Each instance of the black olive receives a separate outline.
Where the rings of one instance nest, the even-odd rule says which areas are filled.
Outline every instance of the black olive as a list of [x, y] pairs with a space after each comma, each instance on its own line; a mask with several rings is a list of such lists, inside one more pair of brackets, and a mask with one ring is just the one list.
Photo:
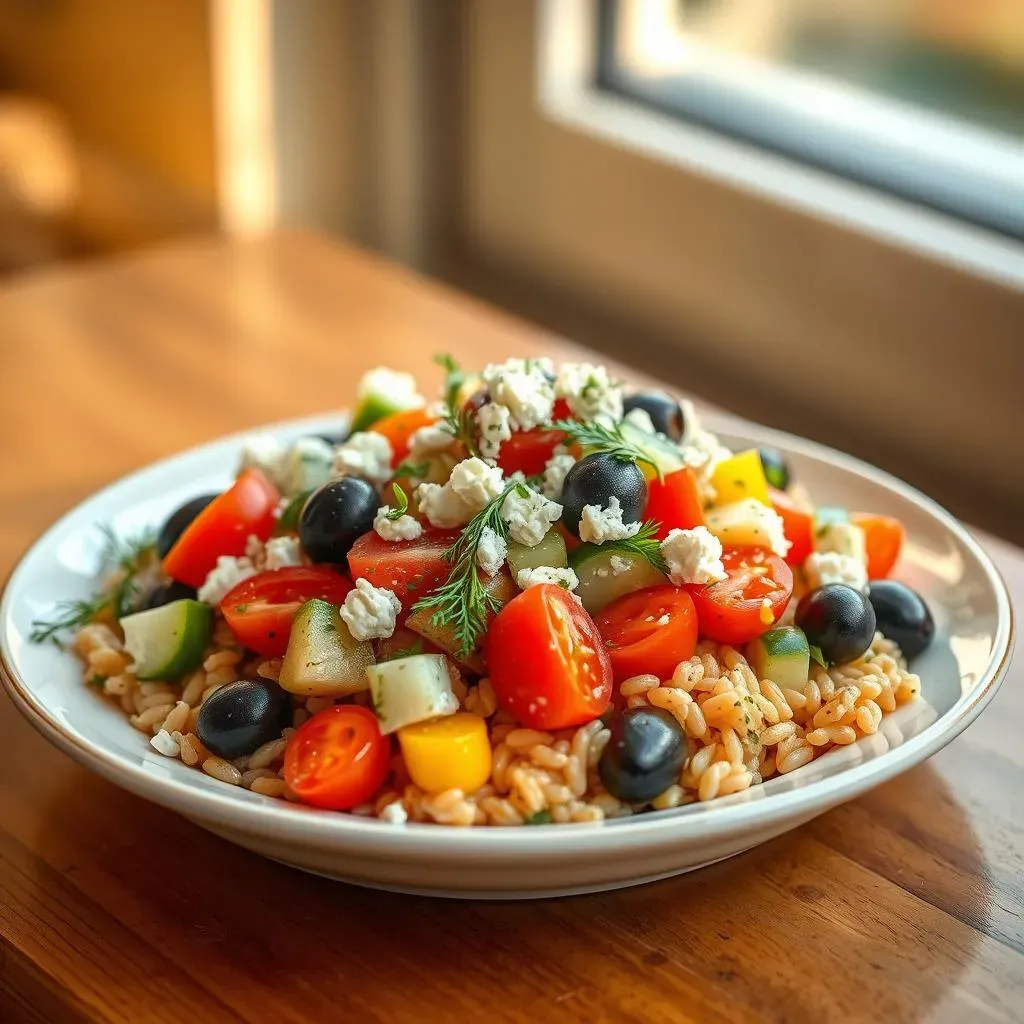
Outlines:
[[878, 580], [869, 585], [868, 598], [875, 613], [878, 631], [897, 644], [906, 658], [911, 661], [928, 648], [934, 638], [935, 626], [932, 616], [926, 604], [919, 594], [901, 582], [894, 580]]
[[578, 537], [583, 510], [586, 505], [608, 507], [610, 498], [614, 496], [618, 499], [622, 512], [622, 521], [627, 524], [639, 521], [647, 502], [647, 485], [643, 474], [634, 462], [621, 460], [607, 453], [595, 453], [584, 458], [575, 464], [566, 475], [560, 500], [563, 507], [562, 521], [568, 530]]
[[177, 509], [165, 522], [159, 532], [156, 543], [156, 550], [159, 558], [163, 559], [174, 545], [185, 530], [195, 519], [218, 495], [214, 494], [209, 494], [196, 497], [187, 502]]
[[157, 587], [149, 593], [142, 604], [142, 609], [150, 609], [162, 606], [179, 600], [188, 599], [197, 600], [197, 589], [177, 581], [170, 581]]
[[291, 696], [270, 680], [259, 678], [238, 680], [219, 689], [202, 704], [196, 726], [196, 734], [204, 746], [212, 753], [223, 758], [232, 759], [250, 754], [263, 744], [279, 737], [283, 729], [291, 724]]
[[763, 448], [758, 451], [765, 476], [769, 485], [777, 490], [783, 491], [787, 489], [790, 483], [790, 473], [788, 465], [782, 454], [775, 449]]
[[314, 563], [343, 563], [352, 545], [358, 537], [371, 530], [380, 500], [377, 490], [368, 481], [357, 477], [343, 477], [324, 484], [309, 497], [302, 509], [298, 528], [302, 547]]
[[663, 709], [643, 707], [627, 710], [611, 725], [611, 736], [600, 757], [598, 769], [601, 780], [608, 792], [626, 803], [645, 803], [653, 799], [677, 782], [685, 763], [688, 749], [684, 731], [673, 715]]
[[486, 387], [482, 387], [472, 393], [465, 403], [464, 408], [476, 413], [481, 408], [491, 402], [490, 390]]
[[829, 665], [845, 664], [861, 656], [871, 644], [876, 628], [875, 612], [867, 597], [859, 591], [844, 584], [833, 583], [819, 587], [806, 593], [797, 606], [795, 621], [805, 634], [809, 643], [818, 647]]
[[685, 429], [684, 413], [679, 400], [661, 392], [641, 392], [626, 397], [623, 404], [624, 412], [628, 413], [634, 409], [641, 409], [647, 412], [651, 418], [656, 431], [667, 436], [674, 441], [678, 442], [682, 439]]

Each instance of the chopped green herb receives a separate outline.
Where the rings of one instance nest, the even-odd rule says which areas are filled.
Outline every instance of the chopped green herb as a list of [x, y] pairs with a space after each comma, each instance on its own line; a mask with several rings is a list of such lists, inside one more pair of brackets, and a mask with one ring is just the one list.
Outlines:
[[421, 478], [426, 476], [430, 470], [430, 463], [427, 461], [416, 463], [404, 461], [392, 471], [392, 479], [399, 478]]
[[407, 496], [402, 488], [396, 482], [392, 486], [394, 493], [396, 505], [386, 513], [386, 518], [391, 521], [396, 521], [407, 513], [409, 505]]
[[809, 648], [810, 657], [823, 668], [828, 669], [828, 663], [824, 656], [820, 646], [811, 644]]
[[88, 680], [88, 684], [97, 687], [102, 687], [109, 677], [107, 676], [96, 673]]
[[656, 536], [660, 529], [660, 523], [654, 520], [649, 520], [642, 524], [640, 529], [634, 536], [619, 540], [603, 542], [600, 550], [640, 556], [645, 559], [657, 570], [664, 573], [668, 571], [667, 565], [661, 553], [659, 541]]
[[245, 614], [248, 610], [249, 605], [244, 603], [239, 605], [235, 606], [234, 611], [239, 614]]
[[277, 534], [298, 530], [302, 511], [309, 496], [313, 493], [312, 489], [301, 492], [291, 499], [278, 520], [273, 531]]
[[462, 442], [470, 456], [479, 456], [475, 433], [475, 422], [474, 411], [468, 407], [461, 407], [458, 400], [460, 390], [467, 377], [449, 354], [438, 354], [434, 361], [444, 368], [446, 372], [443, 403], [445, 407], [444, 418], [446, 427], [454, 438]]
[[656, 471], [660, 480], [662, 476], [660, 468], [653, 459], [625, 437], [618, 425], [610, 425], [598, 421], [584, 422], [572, 420], [560, 420], [553, 423], [553, 428], [565, 432], [575, 442], [592, 454], [599, 453], [607, 454], [620, 461], [646, 464]]
[[534, 813], [525, 819], [525, 824], [530, 825], [535, 825], [548, 824], [552, 822], [552, 815], [550, 810], [545, 809]]

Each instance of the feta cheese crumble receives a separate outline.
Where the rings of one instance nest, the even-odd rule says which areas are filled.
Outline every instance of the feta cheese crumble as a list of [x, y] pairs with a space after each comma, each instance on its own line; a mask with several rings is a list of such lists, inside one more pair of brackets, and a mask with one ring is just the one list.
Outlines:
[[451, 528], [464, 525], [478, 512], [502, 492], [503, 478], [500, 469], [489, 466], [480, 458], [472, 457], [461, 462], [454, 467], [446, 484], [422, 483], [416, 492], [420, 510], [434, 527]]
[[228, 592], [241, 582], [257, 573], [257, 569], [249, 557], [220, 556], [217, 560], [216, 566], [212, 569], [199, 589], [197, 596], [199, 601], [212, 605], [219, 605]]
[[410, 460], [415, 461], [446, 450], [452, 443], [454, 439], [452, 434], [443, 423], [436, 423], [419, 428], [411, 435], [409, 441], [409, 454]]
[[482, 373], [482, 377], [489, 390], [492, 401], [508, 408], [512, 426], [526, 431], [551, 421], [555, 397], [555, 389], [549, 378], [553, 368], [550, 359], [510, 359], [501, 364], [489, 364]]
[[378, 815], [379, 820], [394, 825], [404, 825], [408, 820], [408, 814], [400, 800], [395, 800], [384, 807]]
[[389, 589], [374, 587], [366, 578], [356, 580], [354, 589], [348, 593], [340, 609], [340, 615], [354, 638], [359, 641], [391, 637], [395, 631], [397, 616], [401, 609], [400, 599]]
[[518, 543], [531, 547], [541, 542], [551, 526], [561, 518], [562, 506], [539, 493], [527, 488], [524, 496], [517, 487], [509, 492], [502, 504], [500, 512], [501, 518], [509, 525], [509, 537]]
[[846, 556], [865, 565], [867, 561], [865, 532], [861, 527], [849, 522], [835, 522], [821, 525], [815, 531], [814, 547], [817, 552], [828, 552]]
[[688, 584], [705, 584], [726, 579], [726, 574], [722, 560], [723, 547], [721, 541], [704, 526], [698, 526], [692, 529], [673, 529], [661, 543], [660, 550], [668, 568], [671, 583], [677, 586]]
[[805, 560], [803, 566], [808, 586], [812, 589], [832, 583], [844, 584], [862, 592], [867, 590], [868, 580], [866, 568], [863, 562], [851, 556], [833, 551], [811, 553]]
[[286, 452], [280, 464], [280, 475], [279, 484], [284, 494], [292, 495], [318, 487], [329, 480], [334, 453], [333, 447], [321, 437], [304, 437], [298, 439]]
[[335, 449], [333, 470], [336, 476], [355, 476], [362, 477], [379, 486], [387, 482], [391, 474], [391, 465], [393, 454], [390, 442], [383, 435], [371, 432], [356, 432]]
[[150, 740], [150, 745], [159, 753], [168, 757], [177, 757], [180, 752], [180, 746], [170, 733], [161, 728]]
[[481, 531], [476, 554], [477, 563], [482, 572], [489, 576], [495, 575], [501, 568], [505, 561], [507, 554], [507, 545], [504, 539], [490, 527], [485, 526]]
[[717, 436], [697, 425], [690, 434], [686, 442], [680, 446], [680, 452], [685, 465], [693, 471], [698, 485], [698, 494], [705, 503], [713, 501], [717, 492], [711, 482], [711, 477], [715, 469], [719, 464], [732, 456], [732, 451], [720, 443]]
[[295, 567], [303, 565], [301, 544], [298, 538], [293, 536], [271, 537], [265, 544], [263, 553], [264, 557], [263, 568], [273, 570], [289, 567]]
[[424, 531], [422, 525], [417, 519], [410, 515], [404, 514], [395, 519], [389, 518], [389, 514], [392, 510], [390, 506], [386, 505], [378, 508], [373, 524], [374, 531], [385, 541], [394, 542], [418, 539]]
[[414, 408], [425, 404], [425, 399], [418, 392], [414, 376], [408, 373], [396, 371], [386, 367], [377, 367], [363, 375], [357, 388], [357, 398], [361, 400], [370, 396], [380, 396], [399, 409]]
[[581, 419], [592, 420], [601, 416], [617, 422], [623, 418], [623, 386], [611, 379], [606, 368], [587, 363], [565, 363], [561, 367], [555, 382], [555, 392], [557, 396], [566, 400], [573, 414]]
[[256, 468], [262, 471], [273, 484], [280, 487], [283, 481], [284, 471], [285, 450], [277, 439], [269, 434], [263, 433], [250, 436], [243, 445], [239, 471]]
[[566, 476], [576, 463], [576, 459], [560, 444], [555, 449], [553, 455], [547, 462], [543, 473], [542, 492], [548, 498], [558, 500], [562, 493]]
[[495, 402], [491, 402], [481, 407], [477, 413], [477, 421], [480, 437], [479, 445], [481, 454], [485, 459], [496, 459], [499, 453], [501, 444], [512, 437], [511, 416], [509, 409], [505, 406]]
[[579, 580], [575, 572], [570, 568], [537, 567], [521, 569], [517, 575], [517, 583], [521, 590], [525, 590], [533, 586], [544, 584], [552, 584], [560, 586], [569, 591], [573, 591], [579, 586]]
[[580, 539], [586, 542], [597, 544], [618, 540], [626, 539], [633, 536], [639, 531], [641, 526], [639, 522], [627, 524], [623, 522], [621, 505], [617, 496], [610, 496], [607, 508], [596, 505], [584, 505], [579, 530]]
[[619, 576], [629, 571], [632, 567], [632, 561], [619, 555], [612, 555], [609, 564], [612, 576]]

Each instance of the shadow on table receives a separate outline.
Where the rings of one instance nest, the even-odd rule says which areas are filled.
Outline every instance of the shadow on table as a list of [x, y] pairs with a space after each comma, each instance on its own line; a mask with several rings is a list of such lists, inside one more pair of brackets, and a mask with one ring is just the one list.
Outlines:
[[309, 876], [262, 859], [83, 772], [73, 772], [74, 784], [50, 792], [37, 848], [47, 861], [145, 944], [191, 974], [223, 1004], [256, 1020], [305, 1020], [285, 1015], [300, 1008], [313, 1020], [647, 1020], [666, 1019], [666, 1006], [705, 1022], [741, 1016], [769, 1020], [918, 1020], [936, 1003], [949, 999], [989, 924], [990, 876], [964, 810], [938, 773], [925, 765], [860, 800], [742, 856], [696, 873], [615, 893], [520, 903], [457, 902], [375, 892]]

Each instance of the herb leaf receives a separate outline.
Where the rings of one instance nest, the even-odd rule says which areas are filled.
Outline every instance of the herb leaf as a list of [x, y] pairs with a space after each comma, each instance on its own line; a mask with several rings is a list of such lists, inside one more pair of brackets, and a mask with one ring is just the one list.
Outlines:
[[479, 452], [475, 435], [475, 420], [474, 411], [468, 407], [460, 407], [458, 399], [460, 390], [467, 377], [449, 354], [440, 354], [435, 356], [435, 361], [446, 370], [443, 403], [445, 407], [444, 420], [447, 428], [454, 438], [462, 443], [470, 456], [478, 456]]
[[115, 574], [116, 581], [112, 585], [97, 592], [91, 599], [61, 602], [56, 607], [53, 620], [33, 620], [30, 640], [35, 643], [52, 642], [60, 644], [60, 634], [77, 630], [104, 614], [110, 614], [117, 620], [131, 613], [138, 594], [137, 576], [146, 561], [150, 558], [155, 539], [152, 531], [147, 531], [133, 539], [118, 537], [108, 525], [100, 525], [100, 529], [106, 538], [101, 558], [101, 572]]
[[500, 511], [505, 498], [515, 489], [524, 487], [519, 480], [511, 480], [502, 491], [471, 519], [453, 545], [444, 551], [442, 558], [453, 565], [448, 581], [439, 588], [416, 602], [412, 610], [435, 609], [430, 621], [436, 626], [450, 626], [460, 645], [459, 654], [464, 657], [469, 655], [476, 647], [487, 626], [489, 616], [501, 608], [500, 600], [486, 589], [480, 578], [476, 557], [484, 529], [490, 527], [503, 541], [508, 539], [508, 526], [501, 517]]
[[535, 825], [548, 824], [552, 822], [552, 816], [551, 811], [547, 809], [543, 809], [534, 813], [525, 819], [525, 825]]
[[651, 519], [643, 523], [640, 529], [634, 536], [619, 540], [603, 542], [600, 546], [601, 551], [621, 552], [625, 554], [637, 555], [647, 560], [656, 570], [667, 574], [668, 568], [660, 549], [661, 544], [656, 535], [660, 529], [661, 525], [658, 521]]
[[408, 498], [403, 489], [396, 482], [392, 484], [396, 503], [395, 507], [390, 509], [386, 514], [386, 518], [391, 521], [396, 521], [406, 514], [409, 506], [408, 502]]
[[652, 458], [624, 436], [619, 426], [596, 421], [584, 422], [572, 420], [558, 420], [551, 425], [554, 429], [564, 431], [576, 443], [593, 454], [600, 453], [607, 454], [620, 461], [645, 464], [654, 469], [660, 481], [663, 476], [660, 468]]
[[405, 477], [414, 478], [420, 478], [425, 477], [430, 470], [430, 463], [426, 461], [417, 463], [407, 461], [403, 461], [393, 471], [391, 475], [392, 479]]
[[820, 646], [811, 644], [809, 646], [809, 651], [811, 659], [818, 663], [822, 668], [827, 669], [828, 667], [828, 663], [824, 656]]

